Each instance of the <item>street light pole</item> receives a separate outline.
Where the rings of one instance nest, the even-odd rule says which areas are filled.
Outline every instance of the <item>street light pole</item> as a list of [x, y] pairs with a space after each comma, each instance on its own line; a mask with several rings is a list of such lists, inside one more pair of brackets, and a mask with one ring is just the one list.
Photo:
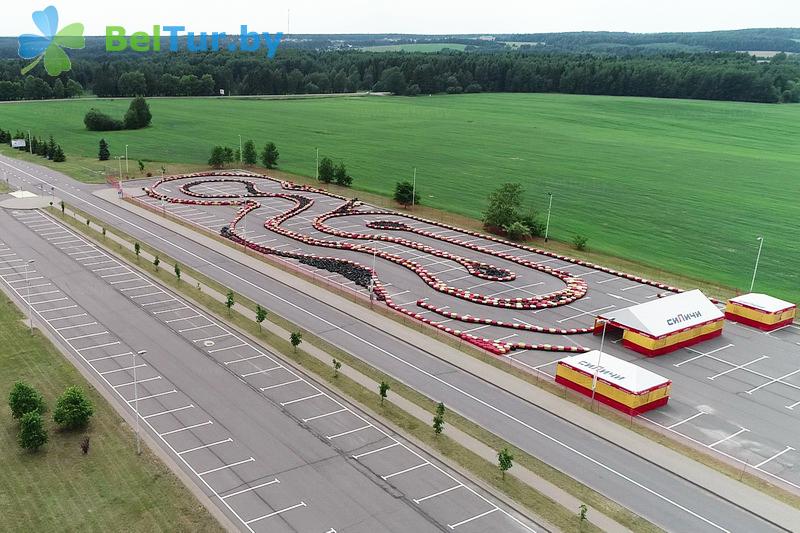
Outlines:
[[136, 451], [137, 455], [141, 455], [140, 438], [140, 427], [138, 405], [138, 385], [136, 369], [136, 355], [143, 356], [146, 354], [146, 350], [140, 350], [140, 351], [133, 353], [133, 365], [134, 387], [134, 406], [136, 422]]
[[319, 181], [319, 148], [316, 148], [316, 180]]
[[32, 304], [30, 298], [30, 290], [29, 269], [29, 265], [33, 264], [36, 260], [31, 259], [26, 262], [25, 267], [25, 273], [27, 289], [27, 298], [29, 305], [29, 323], [30, 333], [33, 334], [33, 317]]
[[125, 149], [126, 169], [126, 175], [130, 176], [129, 175], [129, 170], [128, 151], [128, 145], [125, 145]]
[[594, 405], [595, 395], [596, 391], [597, 379], [604, 347], [604, 342], [607, 326], [609, 321], [614, 320], [613, 318], [605, 318], [603, 324], [603, 328], [601, 338], [600, 349], [598, 353], [597, 362], [594, 373], [592, 383], [592, 391], [591, 398], [592, 406]]
[[29, 153], [32, 154], [32, 140], [31, 131], [29, 128], [28, 133], [28, 141]]
[[119, 170], [119, 178], [121, 182], [122, 180], [122, 173], [121, 160], [122, 156], [118, 156]]
[[758, 267], [764, 240], [762, 236], [760, 236], [756, 239], [759, 241], [759, 246], [755, 265], [750, 287], [750, 292], [753, 292], [754, 284]]
[[239, 141], [240, 161], [240, 166], [243, 166], [243, 162], [242, 143], [242, 137], [243, 136], [239, 135]]
[[549, 228], [551, 214], [552, 202], [553, 194], [549, 192], [548, 193], [549, 199], [548, 212], [546, 221], [545, 238], [545, 242], [548, 242]]
[[413, 208], [415, 204], [415, 200], [416, 180], [416, 176], [417, 170], [415, 166], [414, 169], [413, 173], [412, 190], [412, 204], [411, 202], [412, 208]]

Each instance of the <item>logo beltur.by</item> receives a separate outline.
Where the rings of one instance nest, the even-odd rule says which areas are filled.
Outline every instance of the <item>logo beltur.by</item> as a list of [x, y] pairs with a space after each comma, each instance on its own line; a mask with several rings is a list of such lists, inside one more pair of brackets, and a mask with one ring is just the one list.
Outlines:
[[33, 21], [40, 31], [42, 35], [25, 34], [20, 36], [18, 40], [19, 47], [18, 54], [24, 59], [36, 59], [31, 63], [21, 70], [24, 76], [44, 59], [44, 67], [49, 75], [56, 76], [71, 69], [71, 61], [63, 49], [83, 49], [85, 45], [85, 39], [83, 35], [84, 27], [80, 22], [67, 25], [59, 31], [58, 27], [59, 17], [55, 7], [49, 6], [43, 10], [34, 12], [32, 16]]

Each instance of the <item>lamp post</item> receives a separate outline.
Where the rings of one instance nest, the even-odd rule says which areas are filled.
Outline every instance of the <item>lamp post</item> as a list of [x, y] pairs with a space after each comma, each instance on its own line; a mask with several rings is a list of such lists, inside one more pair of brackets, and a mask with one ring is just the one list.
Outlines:
[[319, 148], [316, 148], [316, 180], [319, 181]]
[[753, 292], [754, 284], [758, 267], [764, 240], [762, 236], [760, 236], [756, 239], [759, 241], [759, 246], [753, 274], [750, 287], [750, 292]]
[[138, 405], [138, 385], [136, 369], [136, 355], [143, 356], [146, 354], [146, 350], [140, 350], [140, 351], [133, 353], [133, 366], [134, 388], [134, 406], [136, 423], [136, 427], [135, 431], [136, 435], [136, 451], [137, 455], [141, 455], [140, 438], [140, 427]]
[[239, 148], [240, 162], [240, 166], [243, 166], [243, 161], [242, 142], [242, 137], [243, 136], [239, 135]]
[[33, 334], [33, 317], [32, 304], [30, 298], [30, 290], [29, 269], [29, 265], [32, 265], [36, 260], [31, 259], [26, 262], [25, 267], [25, 274], [27, 290], [27, 298], [29, 305], [29, 326], [31, 334]]
[[549, 228], [551, 214], [552, 202], [553, 194], [550, 192], [548, 192], [549, 201], [547, 218], [546, 221], [545, 238], [545, 242], [548, 242]]
[[126, 172], [126, 176], [129, 176], [129, 169], [128, 150], [128, 146], [126, 143], [125, 148]]
[[28, 133], [28, 141], [29, 153], [32, 154], [32, 140], [31, 131], [29, 128]]
[[119, 165], [119, 180], [122, 181], [122, 173], [121, 160], [122, 156], [117, 156], [118, 161]]
[[594, 404], [596, 389], [598, 374], [600, 366], [601, 358], [603, 354], [604, 342], [607, 326], [609, 321], [613, 321], [615, 318], [604, 318], [603, 321], [603, 328], [601, 338], [600, 349], [598, 353], [597, 362], [594, 373], [592, 383], [592, 393], [591, 395], [592, 407]]
[[415, 200], [416, 180], [416, 176], [417, 170], [415, 166], [413, 171], [412, 192], [412, 204], [411, 202], [412, 208], [413, 208], [415, 204]]

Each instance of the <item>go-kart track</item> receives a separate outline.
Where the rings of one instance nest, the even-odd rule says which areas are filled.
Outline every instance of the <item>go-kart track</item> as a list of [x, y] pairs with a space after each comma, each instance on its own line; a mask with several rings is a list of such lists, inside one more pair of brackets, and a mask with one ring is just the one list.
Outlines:
[[[167, 177], [145, 188], [146, 196], [133, 200], [221, 235], [252, 250], [279, 259], [330, 282], [368, 296], [372, 283], [375, 302], [486, 350], [526, 370], [552, 378], [556, 361], [569, 353], [599, 348], [599, 339], [591, 334], [595, 316], [648, 301], [679, 289], [611, 269], [393, 211], [379, 209], [317, 189], [236, 170]], [[669, 355], [646, 359], [620, 347], [618, 336], [607, 339], [605, 350], [673, 380], [673, 397], [668, 406], [642, 416], [663, 431], [685, 439], [792, 490], [800, 490], [800, 431], [795, 430], [800, 404], [800, 329], [795, 324], [768, 334], [728, 321], [723, 336]]]

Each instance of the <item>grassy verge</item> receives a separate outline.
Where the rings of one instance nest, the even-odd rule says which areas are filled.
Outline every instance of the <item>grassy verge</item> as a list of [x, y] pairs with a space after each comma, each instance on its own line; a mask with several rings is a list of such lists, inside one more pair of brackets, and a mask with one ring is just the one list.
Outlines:
[[[635, 432], [737, 480], [793, 506], [800, 507], [800, 496], [773, 484], [759, 476], [751, 474], [734, 463], [710, 454], [705, 450], [686, 444], [672, 436], [602, 406], [596, 412], [601, 416], [616, 423], [624, 425]], [[530, 372], [517, 367], [507, 361], [487, 353], [450, 335], [416, 320], [410, 319], [378, 304], [372, 310], [405, 326], [433, 337], [447, 345], [531, 384], [563, 397], [569, 401], [584, 408], [591, 409], [591, 404], [584, 396], [575, 394], [547, 379], [542, 379]], [[316, 285], [343, 296], [363, 306], [369, 306], [367, 299], [353, 298], [353, 291], [343, 291], [334, 285], [308, 275], [302, 271], [289, 269], [282, 263], [260, 254], [246, 252], [247, 254], [263, 262], [288, 271]], [[203, 231], [170, 214], [158, 214], [192, 230], [201, 232]], [[207, 231], [207, 235], [224, 244], [238, 250], [242, 249], [215, 233]], [[217, 283], [199, 273], [205, 284], [212, 286]], [[327, 350], [338, 350], [332, 346]]]
[[[185, 282], [177, 280], [171, 268], [175, 260], [150, 245], [140, 242], [141, 250], [161, 258], [161, 268], [156, 272], [151, 266], [150, 273], [162, 283], [183, 294], [251, 336], [264, 342], [349, 396], [384, 416], [390, 421], [499, 490], [505, 493], [543, 518], [568, 531], [576, 530], [576, 516], [537, 491], [508, 474], [503, 482], [495, 465], [488, 462], [446, 437], [435, 438], [429, 426], [397, 408], [385, 409], [381, 408], [375, 391], [367, 391], [360, 385], [342, 375], [334, 379], [331, 368], [301, 349], [294, 351], [287, 339], [280, 338], [270, 331], [260, 329], [254, 319], [256, 302], [240, 294], [235, 294], [235, 302], [254, 311], [251, 317], [234, 312], [229, 315], [224, 303]], [[524, 451], [517, 449], [499, 437], [452, 411], [448, 414], [447, 422], [494, 449], [507, 447], [513, 451], [516, 463], [522, 465], [621, 524], [636, 532], [648, 533], [661, 531], [658, 527], [606, 497]], [[436, 402], [413, 389], [400, 383], [366, 363], [270, 311], [267, 320], [288, 331], [301, 331], [304, 340], [376, 382], [391, 381], [392, 391], [434, 415]], [[103, 239], [94, 227], [87, 226], [86, 219], [99, 226], [101, 222], [78, 209], [70, 206], [78, 218], [68, 216], [61, 218], [71, 226], [97, 240], [132, 264], [147, 265], [128, 248], [107, 237]], [[228, 292], [228, 288], [189, 267], [181, 265], [182, 272], [222, 295]], [[118, 229], [113, 229], [114, 234], [131, 244], [137, 241]], [[61, 217], [60, 211], [51, 208], [51, 212]]]
[[[22, 316], [7, 297], [0, 293], [0, 389], [3, 399], [0, 409], [0, 461], [2, 468], [0, 480], [0, 531], [124, 531], [139, 532], [164, 531], [223, 531], [219, 524], [157, 457], [145, 448], [141, 456], [136, 456], [131, 429], [105, 400], [39, 331], [32, 336], [21, 320]], [[17, 444], [18, 423], [13, 420], [5, 399], [14, 380], [25, 380], [42, 392], [51, 410], [45, 417], [51, 441], [36, 453], [24, 452]], [[95, 407], [95, 414], [87, 430], [78, 432], [57, 432], [51, 421], [52, 409], [59, 394], [71, 384], [84, 387]], [[83, 457], [79, 445], [85, 435], [90, 436], [90, 453]]]
[[0, 193], [6, 193], [10, 191], [10, 186], [4, 181], [0, 181]]

